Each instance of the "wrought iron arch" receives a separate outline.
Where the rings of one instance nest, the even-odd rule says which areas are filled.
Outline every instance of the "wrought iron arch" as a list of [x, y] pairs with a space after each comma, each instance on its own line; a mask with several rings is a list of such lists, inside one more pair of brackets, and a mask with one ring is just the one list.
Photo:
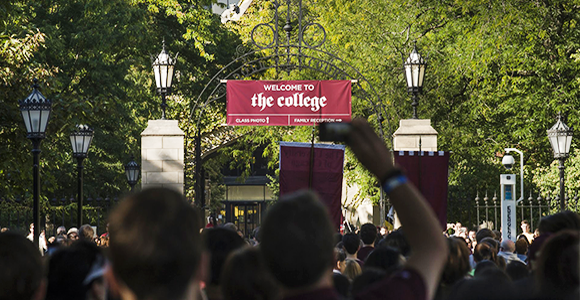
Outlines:
[[[206, 109], [226, 95], [226, 89], [222, 82], [229, 80], [236, 80], [253, 77], [258, 74], [274, 69], [277, 76], [282, 72], [289, 74], [293, 71], [312, 70], [327, 77], [324, 79], [353, 80], [353, 95], [368, 103], [377, 118], [381, 137], [385, 139], [385, 134], [382, 124], [383, 119], [387, 122], [387, 136], [392, 145], [392, 129], [387, 112], [381, 98], [373, 86], [360, 71], [341, 58], [327, 51], [320, 49], [326, 40], [326, 32], [323, 26], [315, 22], [309, 22], [303, 25], [304, 17], [302, 9], [302, 0], [273, 0], [274, 16], [271, 22], [258, 24], [252, 29], [250, 37], [253, 49], [241, 44], [236, 51], [236, 57], [216, 73], [203, 88], [192, 107], [187, 121], [186, 144], [186, 156], [189, 156], [192, 136], [191, 127], [192, 120], [196, 119], [195, 132], [195, 168], [196, 194], [202, 191], [203, 187], [200, 170], [202, 153], [200, 127], [201, 116]], [[308, 42], [306, 32], [310, 29], [317, 30], [321, 39]], [[265, 37], [257, 33], [261, 30], [271, 31], [271, 40], [262, 41], [256, 40], [256, 36]], [[286, 9], [286, 20], [283, 27], [279, 25], [281, 14], [279, 10], [284, 5]], [[293, 22], [298, 26], [297, 36], [293, 39]], [[186, 158], [186, 170], [191, 167], [191, 160]], [[285, 31], [285, 39], [280, 33], [280, 27]], [[297, 23], [292, 21], [293, 17], [297, 18]]]

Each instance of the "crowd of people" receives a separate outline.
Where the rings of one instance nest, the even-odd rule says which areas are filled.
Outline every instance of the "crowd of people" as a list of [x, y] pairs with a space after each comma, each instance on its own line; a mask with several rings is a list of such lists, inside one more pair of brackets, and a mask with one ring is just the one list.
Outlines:
[[485, 228], [471, 231], [457, 223], [444, 231], [428, 204], [400, 170], [394, 166], [388, 149], [364, 120], [355, 119], [347, 142], [361, 163], [378, 178], [396, 210], [402, 227], [391, 232], [365, 223], [358, 231], [341, 234], [336, 232], [325, 207], [312, 191], [300, 191], [283, 197], [269, 209], [260, 228], [254, 232], [252, 242], [245, 241], [231, 225], [203, 229], [205, 223], [196, 210], [177, 191], [161, 188], [152, 188], [127, 196], [111, 214], [106, 235], [97, 239], [90, 226], [83, 226], [77, 230], [59, 229], [54, 239], [54, 252], [48, 247], [46, 257], [25, 237], [8, 231], [0, 234], [0, 300], [105, 299], [137, 300], [248, 299], [274, 300], [315, 299], [323, 300], [350, 299], [579, 299], [579, 245], [580, 217], [573, 212], [563, 212], [546, 217], [539, 223], [537, 236], [529, 235], [530, 227], [517, 242], [502, 241], [499, 233]]

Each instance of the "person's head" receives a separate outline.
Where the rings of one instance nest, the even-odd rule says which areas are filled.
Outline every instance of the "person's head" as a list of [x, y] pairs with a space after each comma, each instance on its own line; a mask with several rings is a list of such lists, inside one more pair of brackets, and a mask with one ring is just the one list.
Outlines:
[[216, 285], [220, 284], [221, 273], [226, 260], [229, 254], [235, 250], [245, 245], [244, 241], [236, 232], [223, 228], [209, 228], [204, 230], [203, 235], [206, 247], [211, 256], [210, 261], [210, 279], [209, 284]]
[[493, 239], [495, 239], [498, 243], [502, 241], [501, 232], [498, 230], [493, 230], [494, 235]]
[[525, 278], [529, 275], [529, 272], [527, 267], [523, 262], [514, 260], [507, 264], [506, 268], [506, 272], [507, 274], [511, 279], [511, 280], [515, 282], [516, 281]]
[[529, 233], [531, 230], [530, 224], [528, 220], [522, 220], [521, 223], [521, 228], [524, 233]]
[[472, 240], [470, 241], [476, 241], [476, 231], [472, 230], [471, 229], [468, 233], [468, 237]]
[[238, 230], [237, 226], [233, 223], [229, 222], [225, 224], [222, 227], [229, 230], [234, 231], [232, 232], [237, 232]]
[[365, 268], [363, 272], [353, 280], [351, 287], [351, 292], [353, 296], [355, 296], [360, 293], [366, 291], [369, 286], [378, 281], [384, 278], [388, 274], [384, 270], [380, 269], [371, 268], [369, 269]]
[[489, 229], [485, 228], [481, 229], [476, 233], [476, 242], [480, 244], [481, 240], [487, 237], [495, 238], [495, 234]]
[[334, 251], [334, 263], [333, 268], [341, 272], [344, 270], [345, 266], [346, 255], [343, 249], [341, 249], [335, 248]]
[[224, 300], [242, 300], [259, 299], [266, 300], [279, 299], [280, 289], [268, 271], [258, 249], [250, 247], [244, 247], [233, 252], [229, 257], [225, 263], [221, 278], [222, 283], [221, 288]]
[[514, 286], [510, 279], [505, 272], [498, 268], [494, 263], [485, 261], [477, 265], [476, 270], [476, 274], [473, 279], [460, 281], [455, 285], [453, 290], [448, 299], [466, 299], [477, 300], [500, 299], [514, 299], [516, 295]]
[[56, 235], [58, 236], [59, 235], [66, 235], [67, 231], [66, 232], [66, 227], [64, 226], [59, 226], [57, 229]]
[[356, 260], [352, 259], [346, 259], [345, 265], [345, 269], [343, 273], [351, 282], [359, 275], [363, 272], [359, 264]]
[[382, 240], [378, 244], [379, 247], [391, 247], [396, 249], [405, 257], [409, 257], [411, 249], [405, 236], [402, 228], [398, 229], [393, 231]]
[[119, 282], [120, 289], [134, 294], [137, 299], [156, 299], [180, 298], [192, 284], [197, 284], [203, 247], [200, 232], [202, 225], [197, 213], [181, 194], [174, 190], [163, 188], [150, 188], [129, 196], [120, 203], [110, 216], [110, 241], [109, 250], [114, 276]]
[[344, 235], [342, 239], [344, 249], [347, 254], [353, 255], [357, 253], [360, 247], [360, 239], [357, 234], [351, 232]]
[[50, 258], [48, 268], [48, 286], [46, 300], [105, 299], [106, 291], [104, 280], [105, 260], [98, 247], [89, 241], [83, 239], [69, 247], [60, 249], [53, 254]]
[[515, 244], [515, 248], [516, 254], [526, 255], [528, 248], [528, 244], [527, 240], [522, 239], [518, 239]]
[[515, 244], [512, 240], [503, 240], [500, 244], [500, 251], [510, 253], [514, 253], [516, 249]]
[[72, 241], [75, 241], [79, 239], [78, 229], [76, 227], [72, 227], [68, 230], [67, 235], [68, 239]]
[[0, 233], [0, 300], [40, 300], [44, 299], [44, 295], [46, 282], [43, 276], [43, 267], [42, 258], [38, 248], [26, 238], [17, 234], [9, 232]]
[[459, 280], [465, 277], [466, 274], [470, 271], [471, 267], [469, 262], [469, 258], [470, 252], [466, 244], [462, 238], [451, 237], [447, 239], [449, 252], [446, 264], [441, 277], [441, 282], [445, 285], [450, 286]]
[[537, 262], [536, 281], [539, 285], [542, 292], [546, 295], [553, 295], [557, 298], [569, 295], [573, 292], [578, 290], [580, 281], [579, 259], [580, 255], [579, 249], [580, 247], [580, 231], [576, 230], [564, 230], [555, 234], [548, 239], [541, 248]]
[[405, 260], [404, 258], [397, 249], [390, 247], [377, 247], [368, 255], [365, 261], [364, 268], [365, 269], [373, 268], [380, 269], [388, 273], [390, 273], [400, 268], [403, 264]]
[[261, 240], [260, 249], [264, 257], [267, 266], [278, 282], [288, 289], [295, 289], [312, 286], [318, 282], [327, 271], [331, 271], [334, 259], [333, 244], [334, 244], [333, 235], [334, 229], [330, 221], [326, 208], [318, 199], [314, 193], [306, 191], [299, 192], [284, 196], [274, 205], [267, 212], [260, 230]]
[[477, 263], [474, 272], [474, 278], [481, 277], [483, 273], [484, 274], [485, 271], [490, 270], [500, 270], [497, 265], [496, 262], [488, 260], [482, 260]]
[[492, 247], [496, 254], [499, 252], [499, 243], [496, 239], [488, 237], [487, 237], [483, 239], [482, 238], [481, 243], [486, 243], [490, 245]]
[[79, 239], [82, 240], [89, 241], [93, 241], [95, 233], [93, 229], [90, 225], [86, 224], [84, 225], [82, 225], [79, 230]]
[[576, 213], [569, 211], [565, 211], [550, 215], [542, 218], [538, 226], [539, 231], [541, 235], [547, 233], [556, 233], [562, 230], [569, 229], [580, 231], [580, 216]]
[[474, 260], [476, 263], [484, 260], [488, 260], [493, 262], [497, 261], [496, 257], [496, 253], [494, 249], [487, 243], [478, 243], [475, 247], [473, 255]]
[[361, 226], [360, 234], [360, 238], [366, 246], [367, 245], [374, 245], [374, 243], [377, 237], [377, 227], [370, 223], [366, 223]]

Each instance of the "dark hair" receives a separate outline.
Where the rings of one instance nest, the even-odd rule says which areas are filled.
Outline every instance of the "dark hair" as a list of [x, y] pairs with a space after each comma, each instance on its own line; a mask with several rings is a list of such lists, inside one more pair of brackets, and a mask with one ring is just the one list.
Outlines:
[[527, 266], [522, 262], [514, 260], [507, 264], [506, 268], [506, 272], [513, 282], [525, 278], [529, 275], [529, 272]]
[[360, 233], [360, 238], [363, 242], [365, 244], [369, 245], [375, 242], [375, 241], [377, 237], [378, 230], [377, 230], [376, 226], [370, 223], [366, 223], [361, 226]]
[[219, 285], [222, 269], [229, 254], [235, 250], [245, 245], [244, 241], [237, 233], [225, 228], [209, 228], [204, 230], [203, 235], [207, 250], [211, 253], [210, 268], [210, 284]]
[[489, 260], [495, 263], [497, 262], [495, 250], [490, 245], [486, 243], [478, 243], [475, 248], [474, 250], [473, 257], [475, 262], [480, 262], [484, 260]]
[[567, 229], [572, 229], [580, 232], [580, 216], [576, 213], [569, 211], [565, 211], [550, 215], [542, 218], [539, 223], [538, 228], [540, 235], [547, 233], [556, 233], [562, 230]]
[[484, 228], [477, 231], [476, 235], [476, 239], [477, 243], [480, 243], [482, 239], [486, 238], [487, 237], [495, 238], [495, 234], [490, 229]]
[[342, 262], [346, 260], [346, 255], [343, 249], [334, 248], [334, 263], [333, 267], [337, 265], [338, 262]]
[[515, 244], [516, 253], [519, 254], [525, 255], [527, 252], [529, 244], [528, 244], [527, 240], [521, 239], [517, 239], [516, 243]]
[[397, 249], [403, 256], [408, 257], [410, 254], [411, 250], [402, 228], [400, 228], [387, 235], [384, 239], [379, 242], [379, 247], [384, 247], [388, 246]]
[[102, 280], [105, 263], [104, 256], [100, 253], [100, 249], [92, 242], [85, 240], [79, 240], [68, 247], [59, 249], [50, 258], [48, 268], [48, 284], [46, 300], [66, 300], [85, 299], [92, 282], [96, 280]]
[[165, 188], [150, 188], [129, 196], [119, 204], [110, 217], [110, 245], [109, 249], [114, 273], [139, 299], [156, 299], [179, 298], [184, 294], [198, 268], [202, 250], [202, 240], [199, 232], [202, 226], [201, 221], [196, 212], [179, 192]]
[[348, 300], [349, 296], [351, 284], [348, 278], [342, 274], [333, 272], [333, 285], [338, 294]]
[[354, 296], [366, 290], [372, 284], [384, 278], [388, 274], [384, 270], [380, 269], [373, 268], [369, 268], [364, 270], [361, 274], [354, 279], [351, 286], [351, 294]]
[[501, 239], [501, 234], [499, 230], [494, 230], [492, 231], [494, 234], [493, 239], [499, 242]]
[[552, 295], [562, 298], [570, 294], [578, 289], [580, 280], [579, 259], [579, 248], [580, 232], [577, 230], [564, 230], [554, 235], [547, 240], [541, 249], [537, 262], [536, 279], [544, 295]]
[[471, 268], [470, 264], [469, 259], [470, 252], [465, 242], [462, 238], [451, 237], [447, 239], [449, 252], [446, 264], [444, 268], [443, 273], [441, 277], [441, 283], [450, 286], [464, 277], [469, 272]]
[[463, 280], [459, 282], [453, 287], [453, 291], [451, 295], [448, 299], [468, 299], [473, 300], [504, 299], [515, 299], [515, 289], [509, 277], [505, 273], [492, 263], [490, 262], [485, 270], [483, 270], [475, 277], [473, 279]]
[[344, 235], [342, 239], [344, 249], [345, 249], [346, 253], [353, 255], [359, 250], [360, 244], [360, 238], [356, 234], [351, 232]]
[[278, 298], [280, 292], [279, 288], [268, 271], [258, 249], [250, 247], [244, 247], [233, 252], [226, 261], [222, 274], [221, 281], [222, 282], [221, 289], [224, 300], [243, 300], [258, 299], [265, 300]]
[[495, 269], [500, 270], [500, 269], [496, 263], [496, 262], [489, 260], [482, 260], [477, 263], [475, 268], [474, 271], [474, 277], [477, 278], [482, 277], [485, 271], [492, 269], [495, 270]]
[[332, 267], [334, 253], [333, 248], [333, 234], [334, 230], [329, 218], [326, 207], [320, 202], [314, 193], [306, 191], [301, 191], [283, 197], [273, 206], [267, 212], [260, 231], [262, 241], [260, 245], [266, 264], [276, 279], [284, 286], [290, 288], [306, 287], [316, 283], [327, 270]]
[[89, 241], [93, 241], [94, 234], [94, 230], [93, 229], [90, 225], [86, 224], [80, 227], [78, 232], [79, 238], [79, 239]]
[[496, 253], [496, 255], [499, 250], [499, 243], [496, 239], [489, 237], [487, 237], [483, 239], [478, 243], [485, 243], [489, 244]]
[[390, 273], [402, 266], [401, 256], [400, 252], [396, 249], [391, 247], [378, 247], [373, 250], [367, 257], [365, 261], [364, 268], [365, 270], [369, 268], [375, 268], [380, 269], [386, 272]]
[[[338, 232], [334, 234], [334, 244], [337, 245], [337, 244], [342, 242], [342, 237], [344, 236], [340, 233]], [[341, 246], [339, 247], [342, 247], [342, 243]], [[337, 247], [336, 245], [335, 247]]]
[[43, 267], [42, 260], [39, 249], [34, 244], [24, 237], [12, 232], [2, 232], [0, 236], [0, 300], [30, 300], [39, 287], [43, 277]]

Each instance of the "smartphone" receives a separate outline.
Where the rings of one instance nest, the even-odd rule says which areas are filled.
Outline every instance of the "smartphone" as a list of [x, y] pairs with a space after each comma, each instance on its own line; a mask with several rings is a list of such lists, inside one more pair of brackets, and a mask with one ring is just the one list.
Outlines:
[[333, 123], [320, 123], [319, 128], [319, 137], [321, 141], [325, 141], [342, 142], [346, 141], [347, 137], [352, 129], [352, 125], [349, 123], [341, 123], [335, 122]]

